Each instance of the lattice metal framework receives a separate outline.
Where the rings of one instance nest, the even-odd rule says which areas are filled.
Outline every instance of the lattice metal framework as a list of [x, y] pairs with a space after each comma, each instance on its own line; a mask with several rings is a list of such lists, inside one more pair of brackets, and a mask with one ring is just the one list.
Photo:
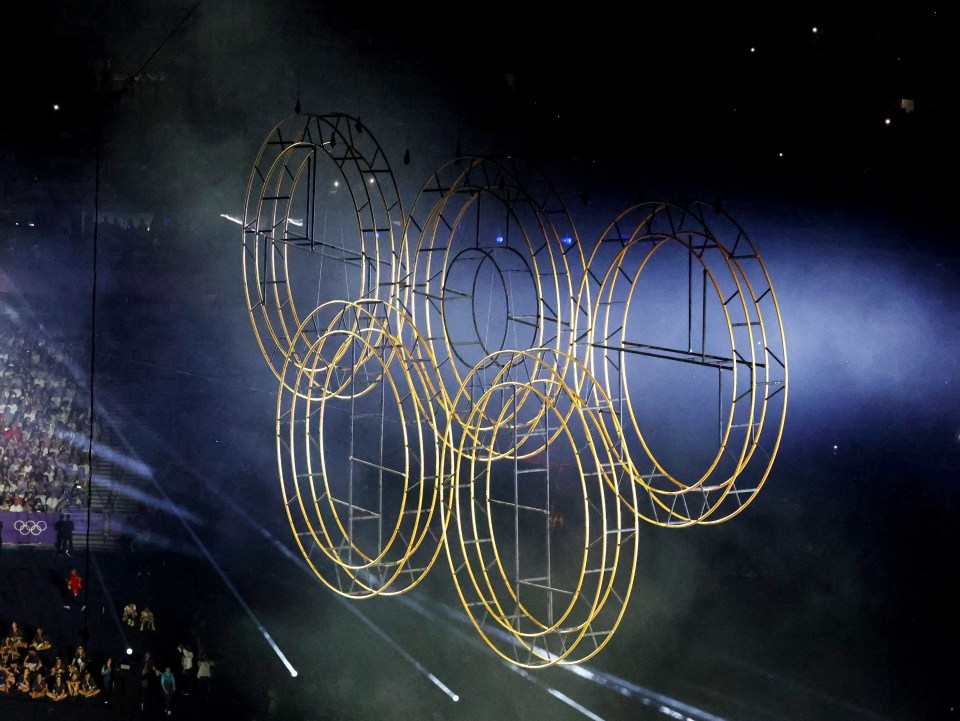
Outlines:
[[[722, 210], [701, 202], [641, 204], [618, 213], [586, 254], [564, 202], [543, 176], [515, 158], [458, 157], [432, 172], [405, 216], [387, 158], [367, 127], [345, 114], [291, 116], [272, 129], [260, 150], [249, 179], [243, 226], [243, 270], [250, 323], [268, 366], [277, 378], [276, 445], [282, 499], [297, 545], [318, 577], [333, 591], [353, 599], [404, 593], [420, 583], [444, 552], [457, 595], [481, 637], [501, 658], [527, 668], [583, 663], [609, 643], [622, 619], [635, 582], [639, 522], [671, 527], [719, 523], [737, 516], [756, 496], [771, 471], [783, 432], [787, 397], [787, 356], [780, 311], [767, 270], [744, 230]], [[694, 400], [677, 403], [681, 390]]]

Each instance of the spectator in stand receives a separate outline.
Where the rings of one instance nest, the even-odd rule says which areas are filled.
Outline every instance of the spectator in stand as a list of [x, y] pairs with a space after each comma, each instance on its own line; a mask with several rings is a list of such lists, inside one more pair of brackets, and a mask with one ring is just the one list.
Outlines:
[[26, 656], [23, 661], [23, 666], [33, 672], [37, 672], [41, 670], [43, 666], [43, 663], [36, 649], [30, 648], [28, 651]]
[[6, 639], [7, 637], [8, 644], [17, 648], [26, 648], [27, 646], [23, 639], [23, 634], [16, 620], [12, 621]]
[[56, 675], [65, 675], [67, 668], [64, 664], [63, 659], [59, 656], [57, 656], [54, 661], [52, 665], [48, 674], [48, 677], [52, 677]]
[[32, 685], [31, 672], [27, 669], [22, 669], [21, 674], [16, 687], [18, 691], [21, 695], [28, 696]]
[[47, 497], [45, 505], [46, 505], [46, 512], [52, 513], [58, 511], [61, 505], [62, 500], [59, 495], [59, 492], [52, 489], [51, 490]]
[[16, 664], [12, 664], [0, 668], [0, 694], [9, 695], [16, 690]]
[[8, 638], [5, 637], [0, 644], [0, 658], [4, 664], [8, 664], [16, 662], [20, 658], [21, 654], [19, 648], [11, 644]]

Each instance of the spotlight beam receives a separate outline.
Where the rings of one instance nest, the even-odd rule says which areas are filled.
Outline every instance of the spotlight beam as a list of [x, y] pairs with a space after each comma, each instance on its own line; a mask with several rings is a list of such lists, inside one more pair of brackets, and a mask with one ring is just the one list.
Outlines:
[[296, 677], [298, 673], [258, 618], [240, 594], [238, 590], [214, 558], [186, 520], [181, 517], [179, 519], [193, 540], [239, 604], [244, 610], [289, 672], [292, 677]]
[[[519, 675], [525, 680], [540, 688], [558, 700], [572, 708], [593, 721], [607, 721], [603, 717], [599, 716], [560, 691], [542, 682], [524, 668], [507, 662], [498, 658], [507, 669]], [[486, 655], [491, 655], [491, 649], [474, 636], [466, 633], [460, 629], [453, 627], [448, 624], [449, 630], [454, 634], [461, 637], [463, 641]], [[398, 597], [400, 601], [422, 615], [437, 620], [440, 615], [430, 612], [407, 595]], [[443, 608], [449, 615], [455, 612], [448, 607]], [[504, 634], [512, 639], [514, 637]]]
[[[174, 513], [176, 517], [211, 566], [260, 632], [271, 648], [287, 669], [292, 677], [296, 677], [298, 673], [253, 611], [243, 598], [236, 587], [232, 582], [196, 533], [184, 514]], [[176, 508], [175, 504], [155, 477], [150, 469], [143, 475], [154, 487], [166, 503], [168, 508]], [[126, 441], [121, 435], [120, 439], [129, 454], [134, 453]]]
[[[94, 572], [103, 591], [110, 608], [114, 610], [117, 608], [96, 557], [96, 554], [91, 553], [90, 557]], [[130, 644], [122, 623], [117, 613], [111, 613], [110, 615], [117, 627], [119, 634], [123, 641], [124, 648], [128, 648]]]
[[[443, 683], [431, 672], [397, 643], [384, 631], [358, 610], [350, 603], [346, 599], [336, 596], [341, 605], [349, 611], [366, 625], [378, 636], [383, 640], [396, 652], [422, 673], [454, 702], [459, 701], [459, 696]], [[303, 567], [304, 571], [309, 573], [309, 569]]]
[[[608, 673], [595, 671], [581, 663], [560, 666], [571, 673], [622, 696], [636, 699], [645, 707], [654, 707], [661, 713], [671, 718], [687, 721], [727, 721], [723, 718], [689, 705], [677, 699], [653, 691]], [[439, 606], [441, 613], [434, 612], [414, 600], [410, 594], [398, 597], [399, 601], [424, 617], [446, 622], [451, 633], [460, 636], [464, 642], [489, 655], [490, 649], [475, 637], [454, 626], [453, 620], [466, 627], [473, 627], [469, 620], [462, 612], [445, 604], [433, 604]], [[505, 667], [519, 674], [526, 680], [540, 687], [559, 700], [575, 709], [589, 718], [604, 720], [561, 692], [545, 684], [523, 668], [504, 662]], [[513, 638], [504, 633], [504, 638]]]
[[[333, 594], [338, 602], [354, 615], [415, 668], [424, 675], [453, 701], [457, 702], [461, 699], [458, 694], [445, 684], [434, 674], [420, 662], [404, 649], [382, 629], [345, 599], [336, 594]], [[225, 497], [224, 502], [231, 506], [231, 509], [265, 538], [284, 556], [293, 562], [311, 581], [318, 582], [317, 577], [307, 566], [302, 557], [293, 553], [289, 548], [285, 546], [234, 501]]]

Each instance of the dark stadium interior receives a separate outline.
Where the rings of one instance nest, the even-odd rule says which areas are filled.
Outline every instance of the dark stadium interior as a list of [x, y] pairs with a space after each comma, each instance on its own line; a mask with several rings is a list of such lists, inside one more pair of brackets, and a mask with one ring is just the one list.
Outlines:
[[[164, 716], [158, 679], [141, 695], [137, 666], [146, 650], [178, 674], [173, 717], [296, 721], [674, 719], [741, 721], [904, 721], [960, 718], [955, 651], [960, 631], [951, 590], [960, 560], [960, 325], [960, 258], [955, 193], [957, 97], [949, 57], [957, 25], [956, 7], [935, 1], [851, 10], [820, 2], [787, 6], [689, 3], [524, 8], [499, 2], [454, 9], [280, 0], [69, 3], [46, 0], [11, 20], [1, 54], [6, 81], [0, 115], [0, 348], [4, 456], [21, 467], [43, 442], [63, 448], [40, 454], [60, 501], [29, 514], [0, 508], [0, 633], [16, 621], [29, 637], [41, 625], [55, 643], [48, 660], [84, 645], [96, 677], [106, 656], [131, 669], [117, 672], [112, 705], [101, 696], [57, 702], [0, 693], [1, 719], [132, 719]], [[550, 181], [588, 250], [620, 212], [642, 203], [708, 203], [747, 231], [773, 281], [790, 365], [790, 394], [769, 475], [746, 509], [721, 523], [672, 528], [640, 522], [633, 588], [616, 632], [599, 653], [580, 664], [525, 668], [498, 656], [470, 623], [443, 552], [420, 584], [406, 593], [357, 599], [335, 593], [309, 568], [284, 509], [290, 503], [278, 453], [278, 374], [264, 361], [248, 307], [243, 220], [261, 148], [283, 119], [342, 114], [381, 146], [405, 212], [412, 212], [427, 177], [456, 158], [482, 158], [501, 168], [517, 157]], [[680, 465], [699, 462], [700, 385], [645, 387], [654, 442]], [[206, 652], [215, 664], [209, 694], [180, 677], [178, 643]], [[78, 521], [71, 556], [57, 555], [45, 522], [67, 511]], [[156, 632], [124, 625], [119, 616], [129, 601], [155, 610]], [[656, 320], [670, 293], [651, 280], [634, 303]], [[86, 582], [75, 605], [63, 594], [71, 567]], [[571, 529], [579, 486], [558, 489]], [[0, 487], [20, 479], [5, 459]], [[337, 297], [329, 284], [306, 292]]]

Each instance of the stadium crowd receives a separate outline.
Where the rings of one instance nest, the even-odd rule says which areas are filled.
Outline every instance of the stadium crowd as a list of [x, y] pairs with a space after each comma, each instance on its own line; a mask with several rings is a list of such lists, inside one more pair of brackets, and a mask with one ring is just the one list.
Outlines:
[[5, 321], [0, 321], [0, 459], [0, 511], [70, 512], [79, 513], [85, 506], [90, 475], [88, 459], [88, 440], [90, 436], [90, 418], [87, 398], [81, 386], [64, 373], [62, 359], [52, 352], [44, 340], [30, 341], [23, 329]]

